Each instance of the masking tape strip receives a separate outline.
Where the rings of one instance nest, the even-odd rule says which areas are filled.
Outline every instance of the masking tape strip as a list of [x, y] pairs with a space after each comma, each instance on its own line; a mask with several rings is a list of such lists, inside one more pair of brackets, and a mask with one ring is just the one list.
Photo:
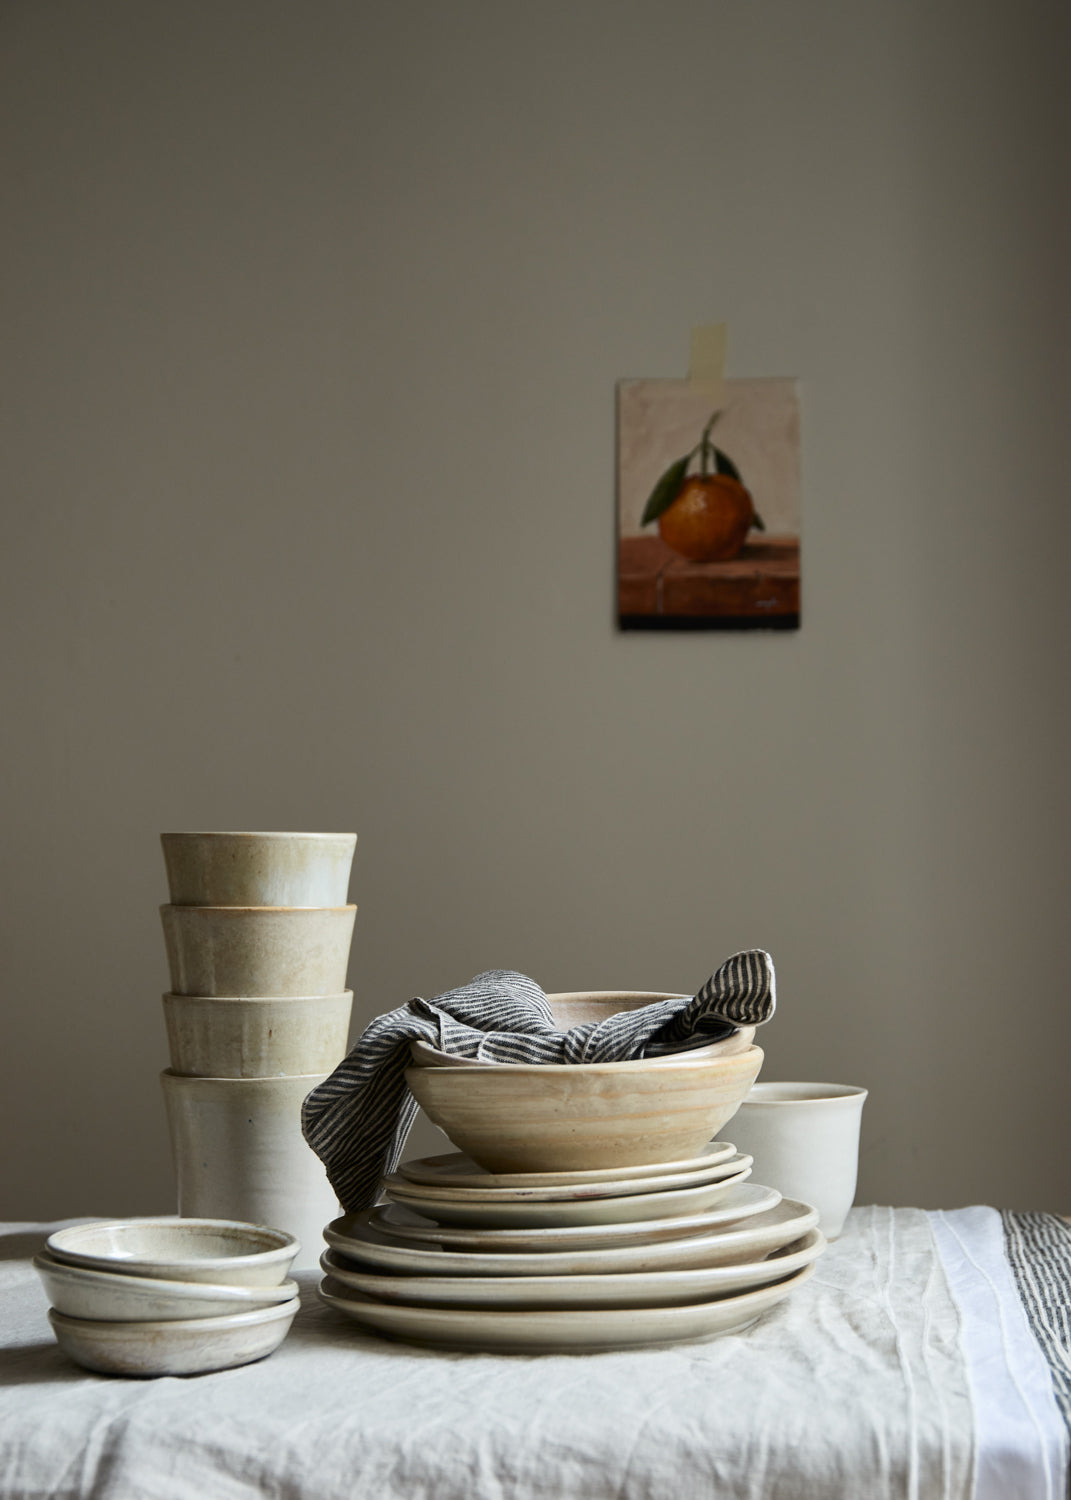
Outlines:
[[691, 353], [688, 382], [710, 396], [715, 405], [720, 404], [724, 391], [725, 369], [728, 335], [728, 324], [722, 323], [694, 327], [691, 334]]

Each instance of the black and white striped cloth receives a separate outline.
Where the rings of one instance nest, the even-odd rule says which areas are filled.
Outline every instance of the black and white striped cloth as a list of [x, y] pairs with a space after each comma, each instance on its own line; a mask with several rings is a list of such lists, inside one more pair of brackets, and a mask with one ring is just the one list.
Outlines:
[[1002, 1211], [1005, 1249], [1032, 1332], [1049, 1365], [1055, 1399], [1071, 1436], [1071, 1226], [1064, 1220], [1049, 1213]]
[[382, 1176], [395, 1168], [418, 1108], [404, 1080], [412, 1040], [420, 1039], [443, 1051], [466, 1058], [504, 1063], [571, 1064], [624, 1061], [688, 1050], [726, 1037], [742, 1026], [759, 1025], [770, 1019], [775, 1009], [775, 975], [769, 954], [753, 949], [730, 957], [693, 997], [674, 998], [563, 1032], [556, 1029], [547, 996], [535, 981], [516, 971], [492, 970], [430, 1001], [419, 998], [374, 1020], [335, 1071], [304, 1100], [301, 1123], [306, 1140], [325, 1165], [329, 1179], [347, 1213], [374, 1204]]

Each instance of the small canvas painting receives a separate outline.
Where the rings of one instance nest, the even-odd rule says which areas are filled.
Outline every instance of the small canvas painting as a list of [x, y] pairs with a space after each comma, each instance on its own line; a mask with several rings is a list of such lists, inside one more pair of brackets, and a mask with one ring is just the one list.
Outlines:
[[797, 380], [789, 378], [726, 379], [717, 397], [689, 380], [623, 380], [617, 387], [618, 622], [625, 630], [797, 629], [800, 622], [800, 424]]

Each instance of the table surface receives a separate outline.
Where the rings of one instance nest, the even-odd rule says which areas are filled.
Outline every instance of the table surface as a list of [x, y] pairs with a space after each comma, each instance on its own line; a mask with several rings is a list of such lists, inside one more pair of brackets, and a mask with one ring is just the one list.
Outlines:
[[[841, 1239], [828, 1249], [810, 1280], [751, 1328], [702, 1343], [592, 1354], [512, 1356], [431, 1351], [380, 1340], [318, 1301], [315, 1273], [301, 1273], [303, 1306], [285, 1343], [268, 1359], [242, 1368], [195, 1377], [136, 1380], [91, 1375], [68, 1362], [47, 1323], [45, 1295], [29, 1261], [53, 1225], [0, 1227], [0, 1493], [8, 1500], [40, 1496], [258, 1497], [471, 1500], [475, 1497], [646, 1500], [655, 1495], [752, 1497], [773, 1500], [946, 1496], [950, 1500], [1034, 1500], [1067, 1461], [1060, 1419], [1040, 1440], [1037, 1411], [1023, 1411], [1022, 1438], [1011, 1439], [1013, 1466], [998, 1472], [999, 1487], [982, 1494], [984, 1428], [964, 1344], [964, 1318], [944, 1270], [930, 1216], [918, 1209], [854, 1209]], [[1008, 1405], [1012, 1383], [994, 1388], [997, 1405]], [[985, 1208], [989, 1235], [1001, 1216]]]

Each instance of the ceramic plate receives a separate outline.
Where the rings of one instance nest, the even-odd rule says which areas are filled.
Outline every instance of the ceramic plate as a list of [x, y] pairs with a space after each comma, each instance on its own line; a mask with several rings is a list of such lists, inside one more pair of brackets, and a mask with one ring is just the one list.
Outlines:
[[616, 1179], [602, 1182], [590, 1182], [551, 1186], [485, 1186], [474, 1188], [414, 1183], [399, 1172], [388, 1175], [384, 1180], [384, 1187], [399, 1201], [453, 1202], [458, 1204], [496, 1202], [557, 1203], [574, 1200], [591, 1200], [683, 1189], [721, 1180], [734, 1175], [752, 1163], [752, 1157], [736, 1152], [693, 1172]]
[[441, 1226], [399, 1204], [380, 1205], [370, 1211], [369, 1223], [401, 1238], [422, 1243], [436, 1243], [464, 1250], [546, 1250], [607, 1247], [621, 1243], [680, 1238], [776, 1205], [781, 1195], [774, 1189], [745, 1183], [728, 1185], [729, 1191], [717, 1208], [662, 1219], [557, 1227], [491, 1228]]
[[[772, 1208], [746, 1216], [738, 1207], [735, 1223], [703, 1233], [665, 1241], [619, 1245], [613, 1248], [499, 1253], [458, 1251], [433, 1244], [414, 1244], [371, 1227], [368, 1213], [338, 1220], [324, 1228], [324, 1237], [347, 1265], [377, 1267], [394, 1274], [498, 1276], [619, 1274], [660, 1270], [701, 1268], [755, 1261], [804, 1236], [819, 1223], [817, 1209], [796, 1201], [785, 1199]], [[756, 1191], [750, 1184], [740, 1190], [742, 1194]]]
[[511, 1311], [391, 1305], [351, 1292], [329, 1276], [321, 1284], [320, 1295], [326, 1303], [381, 1335], [430, 1347], [492, 1350], [498, 1352], [574, 1352], [638, 1348], [654, 1344], [699, 1340], [744, 1328], [800, 1287], [814, 1271], [813, 1262], [780, 1283], [736, 1295], [684, 1306], [585, 1310], [580, 1309]]
[[337, 1251], [327, 1250], [321, 1258], [321, 1268], [348, 1290], [383, 1302], [445, 1307], [516, 1309], [621, 1308], [687, 1305], [779, 1282], [820, 1256], [827, 1242], [816, 1228], [800, 1239], [764, 1258], [730, 1266], [604, 1275], [555, 1275], [471, 1277], [447, 1275], [431, 1276], [389, 1276], [380, 1272], [355, 1270]]
[[412, 1182], [441, 1187], [472, 1188], [492, 1188], [553, 1187], [605, 1182], [654, 1176], [667, 1176], [698, 1171], [725, 1160], [736, 1152], [736, 1147], [728, 1142], [713, 1141], [695, 1157], [682, 1161], [626, 1167], [610, 1167], [571, 1172], [550, 1172], [515, 1174], [490, 1173], [462, 1152], [454, 1152], [401, 1162], [398, 1173]]
[[384, 1187], [390, 1198], [439, 1224], [477, 1228], [562, 1228], [636, 1222], [702, 1212], [716, 1205], [734, 1187], [751, 1175], [751, 1157], [742, 1157], [731, 1177], [691, 1188], [604, 1198], [568, 1200], [559, 1202], [478, 1200], [470, 1203], [424, 1196], [425, 1189], [406, 1183], [404, 1192], [387, 1182]]

